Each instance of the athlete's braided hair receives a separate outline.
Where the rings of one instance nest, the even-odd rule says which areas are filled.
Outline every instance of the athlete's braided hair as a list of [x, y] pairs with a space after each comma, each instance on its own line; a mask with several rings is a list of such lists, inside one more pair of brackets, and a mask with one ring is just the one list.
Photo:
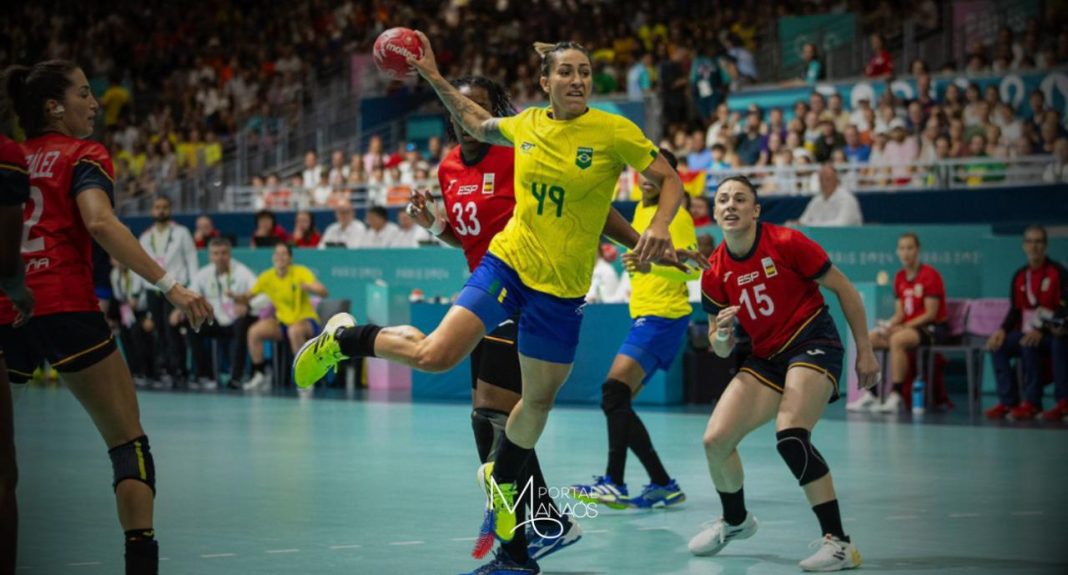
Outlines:
[[535, 42], [533, 46], [535, 50], [541, 57], [541, 65], [540, 72], [542, 77], [548, 77], [551, 71], [551, 65], [557, 53], [567, 50], [576, 50], [584, 54], [589, 59], [591, 54], [581, 44], [571, 41], [563, 41], [555, 43]]
[[[516, 115], [516, 110], [506, 89], [495, 81], [483, 76], [465, 76], [452, 81], [451, 85], [458, 89], [464, 87], [476, 87], [484, 89], [487, 93], [491, 105], [490, 114], [495, 117], [504, 117]], [[459, 141], [459, 135], [454, 132], [451, 120], [446, 126], [446, 131], [448, 138], [454, 141]]]

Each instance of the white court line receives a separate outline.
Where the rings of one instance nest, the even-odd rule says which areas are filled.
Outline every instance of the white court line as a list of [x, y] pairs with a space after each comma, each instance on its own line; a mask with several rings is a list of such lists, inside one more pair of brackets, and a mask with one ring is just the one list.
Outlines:
[[64, 566], [71, 567], [92, 566], [101, 565], [101, 562], [75, 562], [73, 563], [68, 563]]
[[300, 549], [284, 549], [268, 550], [264, 553], [271, 554], [295, 553], [300, 551]]
[[221, 558], [232, 557], [236, 556], [236, 553], [219, 553], [215, 554], [203, 554], [199, 557], [206, 559]]
[[1014, 512], [1010, 515], [1017, 516], [1039, 516], [1045, 513], [1042, 511], [1023, 511], [1019, 512]]
[[391, 542], [387, 545], [396, 546], [404, 546], [417, 545], [424, 544], [424, 541], [400, 541], [396, 542]]
[[978, 517], [982, 515], [978, 513], [952, 513], [947, 516], [950, 518], [965, 518]]
[[920, 516], [914, 515], [900, 515], [896, 516], [888, 516], [884, 519], [889, 520], [907, 520], [916, 519]]
[[586, 533], [607, 533], [610, 531], [607, 529], [584, 529], [583, 532]]
[[672, 529], [665, 527], [642, 527], [637, 529], [640, 531], [654, 531], [658, 530], [669, 531]]
[[362, 546], [358, 544], [351, 544], [349, 545], [334, 545], [329, 547], [329, 549], [333, 550], [350, 549], [359, 548]]
[[480, 538], [476, 537], [464, 537], [462, 538], [454, 538], [450, 539], [450, 541], [457, 542], [465, 542], [476, 541]]

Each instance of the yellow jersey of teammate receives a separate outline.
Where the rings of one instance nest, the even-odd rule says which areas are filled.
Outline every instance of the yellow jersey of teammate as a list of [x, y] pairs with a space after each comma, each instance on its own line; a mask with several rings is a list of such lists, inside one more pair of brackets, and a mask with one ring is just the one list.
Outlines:
[[[674, 267], [652, 264], [650, 273], [630, 273], [631, 295], [629, 306], [631, 317], [654, 316], [669, 319], [675, 319], [690, 315], [692, 311], [686, 282], [699, 279], [702, 272], [698, 267], [686, 273]], [[684, 209], [680, 209], [671, 223], [669, 229], [675, 249], [697, 250], [697, 241], [694, 223], [690, 214]], [[633, 228], [640, 234], [648, 228], [657, 208], [656, 204], [645, 206], [640, 200], [636, 207], [632, 223]]]
[[307, 292], [302, 289], [301, 285], [313, 283], [317, 281], [313, 273], [306, 267], [299, 265], [290, 265], [284, 276], [279, 276], [274, 268], [269, 269], [260, 274], [249, 292], [253, 295], [266, 294], [274, 305], [276, 312], [276, 319], [282, 324], [288, 326], [305, 319], [309, 319], [318, 322], [319, 318]]
[[636, 125], [624, 117], [591, 108], [583, 115], [568, 121], [553, 120], [548, 108], [529, 108], [516, 116], [503, 118], [499, 122], [500, 133], [515, 147], [514, 181], [516, 205], [512, 219], [492, 241], [488, 250], [514, 269], [526, 287], [562, 298], [578, 298], [588, 293], [601, 233], [610, 209], [617, 179], [627, 164], [641, 173], [656, 159], [657, 150]]

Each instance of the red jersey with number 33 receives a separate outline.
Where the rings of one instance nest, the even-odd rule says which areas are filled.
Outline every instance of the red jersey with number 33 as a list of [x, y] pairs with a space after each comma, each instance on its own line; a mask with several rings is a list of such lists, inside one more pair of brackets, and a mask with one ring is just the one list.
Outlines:
[[469, 165], [463, 161], [460, 146], [456, 146], [442, 161], [438, 169], [438, 177], [450, 227], [460, 242], [471, 272], [477, 267], [486, 252], [493, 237], [503, 229], [512, 216], [515, 206], [514, 181], [514, 149], [502, 146], [489, 146], [484, 157]]
[[909, 280], [905, 269], [899, 270], [895, 276], [894, 285], [895, 296], [901, 301], [904, 314], [904, 321], [909, 321], [924, 314], [926, 309], [926, 298], [938, 298], [939, 306], [934, 323], [941, 323], [947, 320], [948, 314], [946, 299], [946, 294], [942, 277], [937, 270], [926, 264], [920, 264], [915, 277]]
[[[48, 133], [22, 143], [29, 174], [29, 197], [24, 206], [22, 243], [21, 250], [26, 269], [26, 282], [35, 299], [34, 316], [42, 316], [66, 312], [100, 311], [94, 289], [92, 271], [92, 239], [81, 218], [75, 199], [80, 192], [94, 188], [102, 189], [112, 199], [114, 172], [110, 156], [100, 143], [72, 138], [58, 133]], [[0, 303], [0, 324], [11, 323], [15, 316], [10, 301], [5, 298]]]
[[819, 314], [825, 303], [815, 280], [823, 276], [832, 265], [823, 248], [797, 230], [758, 222], [756, 240], [749, 253], [742, 257], [736, 257], [729, 252], [725, 241], [720, 244], [710, 257], [711, 268], [704, 272], [702, 279], [703, 304], [706, 311], [714, 315], [727, 306], [741, 306], [736, 318], [752, 340], [754, 356], [767, 359], [783, 350], [804, 327]]

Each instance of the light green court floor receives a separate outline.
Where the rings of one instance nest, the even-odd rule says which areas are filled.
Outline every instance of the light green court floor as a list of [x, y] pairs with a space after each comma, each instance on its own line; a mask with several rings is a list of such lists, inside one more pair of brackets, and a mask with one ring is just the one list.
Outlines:
[[[482, 497], [474, 481], [477, 462], [466, 406], [203, 394], [144, 393], [139, 397], [159, 476], [156, 526], [161, 543], [163, 574], [447, 574], [468, 571], [479, 564], [468, 556], [481, 519]], [[864, 570], [892, 573], [1068, 573], [1068, 431], [850, 421], [832, 417], [816, 429], [815, 442], [832, 466], [848, 530], [865, 558]], [[647, 512], [598, 509], [597, 516], [581, 520], [587, 536], [576, 545], [542, 562], [543, 572], [558, 574], [724, 574], [799, 573], [796, 562], [813, 551], [806, 546], [819, 536], [817, 524], [792, 476], [775, 451], [773, 427], [759, 429], [741, 446], [749, 507], [763, 524], [755, 538], [732, 544], [716, 558], [692, 558], [685, 545], [703, 522], [718, 516], [721, 509], [706, 471], [701, 444], [706, 414], [646, 409], [642, 415], [667, 467], [687, 493], [689, 500], [678, 509]], [[121, 574], [122, 546], [110, 486], [111, 469], [103, 444], [75, 400], [63, 389], [31, 388], [18, 393], [15, 416], [21, 465], [21, 574]], [[554, 411], [538, 449], [550, 485], [566, 486], [604, 471], [605, 424], [599, 409], [561, 407]], [[632, 490], [648, 479], [632, 456], [627, 473]]]

